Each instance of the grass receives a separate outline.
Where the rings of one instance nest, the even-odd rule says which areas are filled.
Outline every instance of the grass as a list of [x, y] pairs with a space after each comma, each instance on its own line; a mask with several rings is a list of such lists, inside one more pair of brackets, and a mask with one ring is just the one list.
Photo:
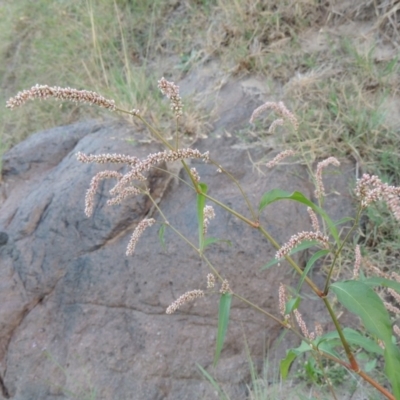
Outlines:
[[[361, 171], [377, 174], [390, 184], [400, 185], [400, 166], [398, 150], [400, 123], [387, 109], [391, 101], [396, 101], [400, 84], [400, 62], [396, 52], [379, 53], [383, 41], [394, 44], [398, 39], [394, 24], [398, 13], [388, 2], [377, 7], [374, 2], [354, 2], [347, 16], [355, 21], [366, 18], [371, 20], [369, 33], [351, 34], [335, 29], [345, 22], [334, 9], [308, 0], [263, 1], [239, 0], [193, 0], [182, 3], [157, 0], [94, 0], [59, 2], [46, 0], [8, 2], [0, 8], [0, 51], [3, 62], [0, 66], [1, 99], [3, 103], [18, 91], [38, 83], [73, 87], [97, 91], [128, 109], [139, 108], [151, 122], [167, 131], [173, 127], [164, 123], [169, 106], [161, 97], [154, 98], [156, 82], [163, 75], [170, 79], [178, 80], [210, 60], [217, 59], [225, 76], [232, 80], [250, 74], [260, 76], [281, 88], [285, 100], [301, 121], [301, 136], [291, 135], [284, 137], [282, 142], [300, 151], [309, 164], [329, 155], [350, 158]], [[27, 105], [12, 112], [0, 106], [0, 155], [33, 132], [85, 118], [102, 116], [97, 109], [61, 103], [44, 102]], [[368, 252], [373, 263], [383, 269], [395, 269], [400, 252], [399, 243], [400, 231], [383, 206], [368, 212], [356, 239]], [[186, 115], [182, 130], [192, 139], [203, 133], [207, 115], [197, 110], [192, 100], [185, 99]], [[232, 132], [246, 140], [263, 142], [267, 138], [260, 125]], [[306, 46], [310, 31], [323, 45]]]

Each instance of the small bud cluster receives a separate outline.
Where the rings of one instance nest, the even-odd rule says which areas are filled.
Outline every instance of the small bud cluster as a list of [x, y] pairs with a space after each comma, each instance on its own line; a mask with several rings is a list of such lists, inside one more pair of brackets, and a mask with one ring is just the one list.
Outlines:
[[390, 295], [400, 304], [400, 294], [398, 292], [391, 288], [388, 288], [387, 290]]
[[183, 305], [188, 302], [195, 300], [195, 299], [200, 297], [204, 297], [204, 292], [201, 290], [195, 290], [184, 293], [183, 295], [182, 295], [169, 306], [166, 311], [167, 314], [171, 314], [175, 312], [177, 310]]
[[128, 244], [126, 254], [128, 256], [133, 254], [137, 243], [141, 235], [142, 235], [146, 228], [152, 226], [155, 222], [156, 221], [152, 218], [148, 219], [145, 219], [140, 222], [135, 229]]
[[100, 181], [113, 178], [119, 180], [122, 178], [122, 174], [116, 171], [105, 170], [107, 171], [102, 171], [98, 173], [92, 178], [89, 189], [87, 191], [85, 198], [85, 213], [88, 217], [92, 215], [94, 210], [94, 198], [96, 194]]
[[[92, 178], [90, 186], [85, 197], [85, 213], [88, 217], [92, 215], [94, 210], [94, 200], [100, 181], [105, 179], [114, 178], [117, 182], [110, 192], [113, 197], [107, 201], [107, 205], [114, 205], [119, 204], [125, 199], [130, 196], [135, 196], [143, 192], [140, 188], [133, 185], [131, 181], [146, 181], [146, 177], [142, 174], [162, 162], [173, 162], [184, 159], [191, 158], [202, 158], [205, 162], [209, 162], [209, 153], [200, 153], [197, 149], [179, 149], [175, 151], [165, 151], [151, 154], [142, 161], [136, 157], [116, 154], [87, 155], [80, 152], [77, 155], [77, 159], [84, 163], [96, 163], [103, 164], [107, 163], [124, 164], [132, 168], [125, 174], [115, 171], [108, 170], [99, 172]], [[137, 227], [133, 233], [127, 248], [126, 254], [129, 255], [133, 254], [137, 242], [146, 227], [150, 226], [155, 222], [154, 219], [144, 219]], [[210, 210], [207, 208], [207, 223], [211, 217]]]
[[313, 241], [313, 240], [318, 241], [322, 245], [327, 248], [329, 245], [329, 238], [321, 232], [306, 232], [304, 231], [292, 236], [289, 241], [282, 246], [276, 253], [275, 258], [279, 260], [287, 255], [297, 246], [302, 242], [306, 240]]
[[141, 193], [141, 190], [138, 188], [133, 186], [129, 186], [124, 188], [116, 195], [116, 196], [108, 200], [106, 204], [110, 206], [121, 204], [123, 200], [124, 200], [128, 197], [135, 196]]
[[171, 102], [171, 108], [177, 118], [181, 117], [183, 113], [182, 111], [183, 107], [179, 93], [179, 87], [172, 82], [167, 81], [163, 76], [158, 82], [158, 86], [161, 91]]
[[191, 168], [190, 171], [194, 180], [196, 183], [200, 182], [200, 176], [197, 171], [196, 168]]
[[296, 154], [295, 151], [291, 150], [285, 150], [277, 155], [273, 160], [270, 161], [265, 165], [269, 168], [271, 168], [275, 166], [281, 161], [285, 158], [292, 155]]
[[396, 220], [400, 222], [400, 187], [391, 186], [381, 181], [377, 176], [365, 174], [358, 180], [355, 191], [361, 202], [361, 206], [364, 208], [368, 207], [372, 203], [381, 200], [385, 201], [388, 207], [393, 214]]
[[85, 163], [97, 163], [102, 164], [106, 163], [125, 164], [132, 166], [133, 167], [141, 161], [137, 157], [119, 154], [114, 153], [114, 154], [89, 155], [87, 155], [79, 151], [76, 155], [78, 161]]
[[334, 157], [330, 157], [325, 160], [318, 163], [317, 167], [316, 176], [316, 185], [315, 196], [318, 198], [325, 196], [325, 191], [322, 179], [322, 173], [324, 168], [331, 164], [336, 166], [340, 166], [340, 162]]
[[318, 232], [320, 229], [318, 220], [317, 216], [311, 207], [308, 207], [307, 210], [308, 214], [309, 214], [312, 225], [313, 228], [315, 232]]
[[315, 334], [314, 332], [310, 333], [304, 321], [300, 312], [296, 309], [295, 309], [293, 313], [294, 313], [296, 320], [301, 331], [304, 336], [305, 337], [310, 340], [314, 340], [315, 338]]
[[271, 124], [268, 130], [268, 133], [273, 134], [275, 131], [277, 126], [283, 126], [285, 121], [281, 118], [274, 120]]
[[[307, 339], [312, 340], [323, 335], [323, 330], [322, 325], [318, 322], [315, 323], [315, 331], [311, 333], [309, 332], [300, 312], [296, 308], [293, 313], [302, 333]], [[290, 316], [286, 312], [286, 306], [287, 298], [285, 286], [280, 282], [279, 291], [279, 308], [280, 314], [284, 317], [284, 321], [286, 325], [286, 327], [290, 327], [289, 320]]]
[[107, 99], [95, 92], [84, 90], [79, 90], [71, 88], [51, 87], [47, 85], [39, 85], [37, 84], [30, 89], [19, 92], [15, 97], [9, 99], [5, 106], [12, 109], [22, 105], [29, 100], [38, 99], [47, 99], [51, 97], [57, 100], [65, 100], [80, 103], [87, 103], [93, 105], [95, 105], [114, 111], [116, 108], [114, 100]]
[[392, 304], [387, 302], [384, 302], [384, 305], [387, 310], [397, 315], [397, 316], [400, 315], [400, 309]]
[[285, 286], [281, 283], [280, 283], [278, 295], [279, 295], [279, 309], [280, 313], [284, 318], [287, 321], [289, 319], [289, 315], [285, 313], [286, 303], [287, 299]]
[[206, 235], [210, 221], [210, 220], [215, 218], [215, 212], [213, 207], [209, 205], [208, 205], [204, 207], [203, 214], [203, 219], [204, 217], [203, 224], [203, 234]]
[[355, 261], [353, 271], [353, 279], [357, 279], [359, 277], [359, 273], [361, 264], [361, 255], [360, 246], [358, 245], [356, 245], [355, 252]]
[[228, 280], [224, 279], [226, 280], [223, 280], [220, 290], [221, 295], [222, 294], [231, 293], [231, 291]]
[[389, 279], [389, 276], [374, 265], [368, 260], [367, 259], [363, 259], [363, 260], [369, 271], [371, 271], [377, 276], [387, 278]]
[[215, 287], [215, 276], [211, 273], [210, 272], [207, 276], [207, 289], [211, 289]]
[[394, 333], [400, 338], [400, 329], [398, 325], [394, 325], [393, 328]]
[[143, 176], [142, 173], [147, 171], [151, 169], [151, 167], [155, 166], [163, 162], [167, 163], [185, 159], [189, 159], [202, 158], [205, 162], [209, 162], [209, 152], [201, 153], [196, 149], [180, 149], [173, 151], [165, 151], [151, 154], [146, 158], [138, 163], [127, 173], [124, 176], [110, 192], [113, 196], [117, 193], [124, 187], [134, 180], [143, 180]]
[[89, 188], [86, 195], [85, 205], [85, 212], [87, 216], [92, 215], [94, 207], [94, 198], [100, 181], [107, 178], [114, 178], [118, 180], [117, 184], [110, 190], [110, 195], [115, 196], [106, 203], [110, 205], [120, 204], [127, 197], [139, 194], [140, 190], [132, 185], [132, 181], [136, 180], [141, 181], [146, 181], [145, 176], [141, 173], [148, 171], [153, 166], [155, 166], [162, 162], [172, 162], [188, 158], [202, 158], [205, 162], [209, 161], [209, 152], [201, 154], [197, 149], [179, 149], [175, 151], [167, 151], [151, 154], [143, 160], [138, 159], [137, 157], [118, 154], [87, 155], [81, 152], [77, 153], [77, 159], [84, 163], [97, 163], [102, 164], [106, 163], [125, 164], [132, 168], [124, 175], [116, 171], [104, 171], [100, 172], [93, 177]]
[[315, 336], [317, 337], [321, 337], [323, 334], [323, 329], [322, 325], [318, 322], [315, 322]]
[[254, 110], [252, 114], [249, 123], [253, 123], [254, 121], [260, 114], [269, 109], [273, 110], [280, 118], [271, 125], [269, 131], [272, 132], [275, 130], [276, 126], [281, 125], [286, 121], [290, 122], [296, 131], [298, 130], [298, 121], [295, 115], [287, 109], [283, 102], [275, 103], [277, 102], [267, 102]]
[[310, 333], [304, 321], [300, 312], [297, 309], [293, 311], [294, 314], [297, 322], [303, 335], [308, 339], [312, 341], [313, 340], [317, 337], [321, 337], [323, 334], [323, 329], [322, 325], [318, 322], [315, 323], [315, 331]]

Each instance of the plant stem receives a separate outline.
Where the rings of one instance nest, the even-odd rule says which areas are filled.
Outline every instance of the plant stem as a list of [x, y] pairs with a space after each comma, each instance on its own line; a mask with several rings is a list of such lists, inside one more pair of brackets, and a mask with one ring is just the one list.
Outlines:
[[356, 228], [358, 225], [362, 210], [360, 206], [357, 212], [357, 213], [354, 224], [345, 237], [340, 246], [335, 253], [333, 261], [328, 273], [323, 293], [325, 297], [328, 294], [329, 290], [329, 286], [332, 274], [338, 257], [341, 253], [344, 246], [347, 241], [347, 240]]
[[237, 179], [219, 164], [213, 160], [210, 159], [210, 162], [217, 167], [233, 181], [240, 191], [247, 205], [249, 210], [252, 214], [253, 220], [257, 220], [257, 216], [248, 198]]
[[355, 359], [350, 347], [345, 338], [340, 324], [336, 317], [336, 316], [330, 304], [328, 299], [324, 296], [322, 298], [333, 322], [337, 331], [345, 351], [348, 359], [350, 363], [350, 366], [353, 371], [358, 372], [360, 369], [356, 360]]
[[[276, 249], [280, 249], [281, 246], [277, 243], [271, 235], [261, 226], [257, 227], [260, 231], [267, 239]], [[288, 263], [293, 267], [298, 274], [303, 275], [303, 271], [297, 264], [290, 256], [286, 255], [285, 258]], [[306, 276], [305, 280], [307, 283], [316, 294], [317, 294], [320, 298], [323, 294], [320, 289], [316, 286], [312, 280]]]

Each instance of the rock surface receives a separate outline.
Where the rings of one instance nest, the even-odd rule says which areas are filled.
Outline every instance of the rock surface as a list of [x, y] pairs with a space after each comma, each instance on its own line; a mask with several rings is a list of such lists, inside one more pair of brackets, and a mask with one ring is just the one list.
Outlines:
[[[250, 379], [245, 340], [255, 363], [262, 366], [263, 354], [281, 332], [281, 327], [233, 299], [230, 325], [218, 367], [212, 367], [217, 325], [218, 294], [210, 295], [182, 307], [175, 315], [165, 315], [168, 305], [186, 291], [205, 287], [208, 270], [193, 250], [168, 228], [165, 234], [166, 250], [161, 245], [157, 234], [160, 224], [149, 228], [140, 239], [133, 256], [125, 256], [126, 246], [137, 223], [149, 215], [162, 221], [149, 200], [142, 196], [129, 199], [119, 206], [105, 206], [113, 182], [105, 181], [100, 185], [94, 215], [88, 219], [84, 213], [84, 195], [95, 172], [115, 167], [79, 163], [74, 155], [79, 151], [92, 154], [123, 153], [142, 158], [163, 148], [156, 144], [132, 144], [133, 128], [123, 123], [90, 121], [35, 134], [8, 152], [3, 159], [2, 202], [0, 212], [0, 304], [0, 353], [3, 396], [17, 400], [88, 399], [95, 393], [95, 399], [217, 399], [212, 387], [197, 370], [196, 363], [207, 369], [234, 399], [244, 399]], [[232, 246], [223, 243], [211, 245], [208, 250], [209, 257], [234, 290], [277, 316], [279, 282], [292, 283], [293, 275], [286, 263], [261, 272], [260, 268], [274, 257], [275, 249], [257, 232], [216, 206], [216, 218], [210, 224], [208, 235], [232, 241]], [[198, 141], [193, 147], [206, 151], [240, 182], [256, 210], [263, 193], [271, 189], [300, 190], [308, 197], [313, 198], [313, 187], [308, 184], [307, 173], [301, 165], [284, 165], [259, 173], [250, 162], [266, 155], [263, 148], [241, 149], [233, 138], [210, 138]], [[196, 195], [183, 183], [169, 180], [165, 173], [152, 169], [149, 178], [151, 188], [170, 223], [197, 245]], [[278, 202], [266, 208], [259, 220], [279, 243], [285, 243], [292, 234], [311, 228], [306, 209], [293, 202]], [[192, 162], [208, 186], [210, 195], [251, 218], [239, 190], [214, 165]], [[343, 217], [352, 208], [346, 196], [330, 195], [327, 202], [328, 211], [333, 218]], [[346, 194], [351, 165], [344, 165], [341, 174], [331, 176], [327, 190]], [[302, 311], [307, 321], [314, 321], [321, 308], [320, 302], [310, 300]], [[180, 178], [188, 180], [181, 170]]]

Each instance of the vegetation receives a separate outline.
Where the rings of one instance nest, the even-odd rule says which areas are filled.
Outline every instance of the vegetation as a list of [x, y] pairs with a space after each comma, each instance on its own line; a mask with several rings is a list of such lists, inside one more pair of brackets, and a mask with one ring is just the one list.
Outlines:
[[[378, 175], [382, 182], [373, 186], [384, 194], [387, 184], [400, 186], [400, 166], [397, 152], [400, 122], [392, 112], [400, 82], [398, 51], [394, 50], [398, 38], [394, 25], [399, 17], [397, 8], [387, 2], [358, 2], [339, 12], [333, 6], [307, 1], [256, 2], [248, 0], [193, 0], [185, 3], [141, 0], [52, 2], [47, 0], [25, 1], [7, 2], [0, 12], [3, 23], [0, 32], [3, 64], [0, 73], [4, 102], [20, 90], [39, 84], [62, 85], [95, 91], [115, 100], [127, 119], [141, 129], [143, 118], [162, 131], [175, 128], [175, 119], [167, 125], [169, 111], [161, 96], [155, 96], [157, 79], [163, 75], [176, 82], [195, 69], [204, 67], [209, 61], [217, 59], [227, 80], [236, 80], [251, 74], [264, 77], [272, 87], [283, 89], [284, 100], [298, 120], [299, 126], [290, 125], [281, 142], [299, 153], [318, 186], [315, 163], [330, 156], [353, 160], [360, 177], [366, 172]], [[332, 225], [320, 207], [313, 208], [301, 194], [290, 199], [310, 206], [326, 224], [325, 231], [336, 242], [328, 246], [331, 256], [327, 282], [345, 307], [351, 308], [348, 294], [364, 285], [391, 285], [385, 279], [393, 277], [380, 275], [380, 281], [367, 281], [365, 276], [350, 282], [358, 288], [330, 281], [333, 272], [344, 279], [352, 277], [356, 257], [353, 245], [358, 244], [363, 250], [363, 258], [383, 273], [398, 271], [397, 261], [400, 255], [398, 222], [393, 218], [392, 209], [382, 202], [369, 209], [359, 206], [351, 240], [340, 242]], [[69, 102], [57, 103], [43, 102], [39, 104], [29, 103], [12, 114], [6, 108], [0, 109], [0, 144], [3, 152], [35, 131], [85, 118], [102, 116], [104, 111]], [[317, 351], [324, 341], [337, 345], [340, 337], [317, 339], [296, 330], [308, 347], [300, 347], [289, 353], [281, 372], [286, 373], [294, 358], [310, 351], [314, 352], [315, 361], [306, 361], [305, 374], [314, 384], [329, 383], [336, 376], [342, 377], [343, 370], [330, 369], [330, 364], [320, 358]], [[354, 332], [344, 331], [348, 342], [340, 339], [350, 361], [345, 366], [357, 374], [352, 346], [362, 346], [367, 365], [384, 354], [368, 340], [379, 338], [390, 348], [392, 339], [384, 329], [377, 331], [366, 322], [365, 310], [351, 310], [362, 317], [368, 332], [361, 340]], [[204, 116], [189, 99], [184, 103], [188, 105], [177, 134], [196, 134]], [[265, 141], [265, 119], [250, 128], [239, 127], [235, 134], [247, 141]], [[221, 296], [220, 337], [219, 352], [223, 342], [224, 320], [227, 325], [231, 291], [225, 288]], [[286, 315], [294, 316], [298, 305], [294, 298], [288, 300], [280, 322], [290, 328]], [[261, 199], [260, 210], [271, 202], [290, 197], [288, 193], [273, 192]], [[208, 197], [206, 187], [197, 182], [193, 173], [188, 172], [200, 200]], [[205, 240], [200, 229], [199, 255], [204, 258]], [[399, 383], [389, 377], [396, 397], [400, 396]], [[172, 151], [176, 151], [169, 140], [155, 134]], [[398, 363], [394, 347], [392, 357], [385, 356], [386, 362]], [[199, 224], [203, 228], [204, 216], [202, 207], [198, 212]], [[346, 17], [354, 22], [352, 31], [346, 28]], [[312, 244], [325, 242], [322, 238], [311, 237]], [[269, 240], [268, 233], [261, 227], [255, 227]], [[140, 108], [140, 115], [129, 111], [134, 107]], [[335, 312], [327, 305], [331, 317], [335, 321]], [[276, 108], [276, 115], [282, 117], [283, 110]], [[326, 358], [338, 362], [336, 354]], [[376, 302], [377, 316], [382, 310]], [[211, 266], [215, 276], [219, 277], [218, 271]], [[319, 206], [324, 206], [321, 193]]]

